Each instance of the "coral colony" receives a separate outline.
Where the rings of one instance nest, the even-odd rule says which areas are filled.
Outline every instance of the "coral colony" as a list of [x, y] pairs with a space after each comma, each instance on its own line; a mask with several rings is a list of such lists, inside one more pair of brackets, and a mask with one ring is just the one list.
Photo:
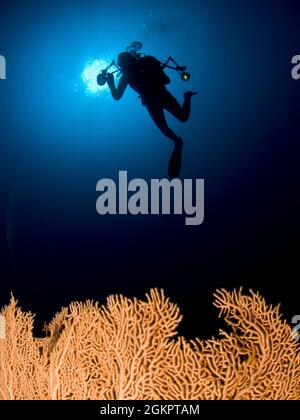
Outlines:
[[171, 181], [164, 179], [160, 180], [156, 179], [151, 179], [150, 186], [144, 179], [134, 179], [128, 182], [128, 178], [127, 171], [120, 171], [119, 176], [118, 189], [115, 182], [110, 179], [102, 179], [97, 184], [96, 190], [101, 193], [96, 204], [97, 213], [100, 215], [125, 215], [129, 214], [134, 215], [169, 215], [173, 212], [174, 215], [186, 214], [185, 224], [191, 226], [201, 225], [204, 220], [204, 180], [197, 179], [194, 186], [193, 179], [186, 179], [182, 181], [178, 178]]
[[0, 55], [0, 80], [5, 80], [6, 78], [6, 60], [4, 56]]
[[1, 312], [6, 322], [6, 338], [0, 340], [0, 400], [180, 400], [300, 400], [300, 382], [299, 343], [293, 338], [291, 326], [283, 319], [278, 307], [270, 305], [257, 293], [251, 292], [219, 290], [214, 295], [214, 305], [225, 319], [227, 331], [221, 330], [218, 337], [203, 341], [199, 338], [189, 341], [177, 335], [182, 316], [178, 306], [170, 301], [161, 290], [154, 289], [143, 299], [110, 296], [104, 306], [91, 301], [84, 303], [75, 302], [56, 315], [51, 323], [45, 327], [46, 336], [38, 339], [33, 336], [34, 315], [21, 311], [14, 298]]

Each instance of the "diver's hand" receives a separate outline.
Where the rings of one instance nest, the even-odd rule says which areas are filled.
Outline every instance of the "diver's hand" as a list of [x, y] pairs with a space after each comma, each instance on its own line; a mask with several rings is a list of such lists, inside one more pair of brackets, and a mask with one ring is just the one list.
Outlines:
[[107, 82], [109, 86], [113, 86], [114, 84], [114, 75], [111, 73], [107, 73]]

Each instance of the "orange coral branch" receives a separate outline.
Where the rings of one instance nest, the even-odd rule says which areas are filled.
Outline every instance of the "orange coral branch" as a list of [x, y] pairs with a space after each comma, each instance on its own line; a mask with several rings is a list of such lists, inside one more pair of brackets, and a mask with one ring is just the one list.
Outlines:
[[300, 400], [300, 348], [292, 334], [292, 329], [281, 317], [278, 307], [269, 306], [260, 295], [251, 291], [247, 296], [242, 290], [230, 292], [223, 290], [216, 291], [214, 304], [231, 329], [230, 333], [220, 330], [220, 337], [205, 341], [188, 341], [181, 337], [176, 338], [178, 326], [182, 318], [178, 307], [166, 298], [163, 291], [155, 290], [146, 295], [146, 301], [118, 296], [110, 296], [105, 307], [90, 301], [83, 303], [76, 302], [61, 311], [45, 329], [47, 336], [42, 339], [35, 339], [32, 333], [34, 316], [20, 310], [13, 296], [9, 305], [2, 309], [1, 315], [5, 320], [5, 338], [0, 340], [0, 399], [95, 400], [204, 400], [221, 399], [228, 400], [283, 399]]

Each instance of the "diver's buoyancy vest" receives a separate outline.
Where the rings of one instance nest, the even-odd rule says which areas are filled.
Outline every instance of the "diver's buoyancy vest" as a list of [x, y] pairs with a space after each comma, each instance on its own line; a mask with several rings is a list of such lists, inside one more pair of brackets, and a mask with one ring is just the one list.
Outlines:
[[157, 91], [160, 91], [165, 88], [165, 85], [170, 83], [170, 79], [165, 73], [162, 67], [160, 62], [154, 57], [150, 56], [145, 56], [139, 58], [136, 62], [136, 64], [132, 73], [128, 79], [128, 82], [131, 87], [141, 95], [146, 94], [150, 94]]

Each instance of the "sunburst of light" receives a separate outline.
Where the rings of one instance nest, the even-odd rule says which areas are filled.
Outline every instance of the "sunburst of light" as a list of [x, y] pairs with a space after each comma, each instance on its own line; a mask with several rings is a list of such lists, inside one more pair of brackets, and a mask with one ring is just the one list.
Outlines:
[[92, 95], [99, 95], [103, 92], [107, 91], [108, 87], [107, 84], [103, 86], [99, 86], [97, 83], [97, 77], [102, 70], [108, 67], [109, 63], [103, 59], [90, 59], [86, 64], [83, 71], [81, 76], [83, 82], [85, 86], [86, 93]]

